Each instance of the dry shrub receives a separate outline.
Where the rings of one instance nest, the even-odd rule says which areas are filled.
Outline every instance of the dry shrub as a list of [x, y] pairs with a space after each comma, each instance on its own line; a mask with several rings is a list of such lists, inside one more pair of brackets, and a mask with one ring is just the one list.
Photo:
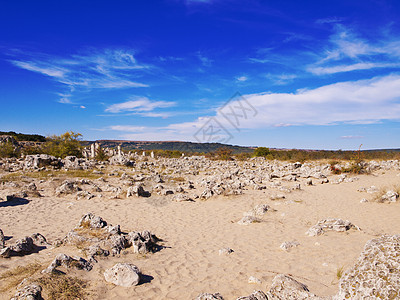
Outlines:
[[43, 289], [43, 293], [48, 300], [59, 300], [82, 299], [86, 299], [88, 295], [87, 291], [85, 290], [88, 286], [87, 281], [79, 279], [80, 278], [65, 275], [60, 273], [54, 273], [49, 275], [43, 276], [34, 281], [41, 285]]
[[12, 269], [0, 274], [0, 280], [1, 284], [0, 289], [0, 293], [2, 293], [12, 288], [14, 288], [25, 278], [30, 277], [34, 274], [39, 270], [43, 268], [43, 266], [36, 262], [23, 266], [18, 266]]

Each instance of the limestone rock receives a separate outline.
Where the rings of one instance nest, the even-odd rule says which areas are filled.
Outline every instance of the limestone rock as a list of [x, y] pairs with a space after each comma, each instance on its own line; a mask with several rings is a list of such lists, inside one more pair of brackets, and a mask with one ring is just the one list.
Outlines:
[[75, 182], [69, 181], [67, 180], [63, 182], [62, 185], [57, 188], [55, 192], [57, 196], [72, 194], [76, 192], [81, 191], [81, 188], [77, 186]]
[[148, 197], [150, 193], [144, 190], [143, 185], [140, 183], [136, 183], [135, 185], [128, 188], [126, 198], [134, 196], [139, 197]]
[[392, 190], [389, 190], [381, 197], [381, 201], [384, 202], [396, 202], [399, 197], [399, 194], [396, 192]]
[[280, 246], [281, 249], [283, 250], [288, 251], [292, 248], [296, 247], [300, 245], [297, 241], [287, 241], [283, 243]]
[[349, 221], [348, 220], [336, 219], [326, 219], [320, 221], [315, 225], [310, 228], [306, 233], [307, 235], [312, 236], [317, 236], [322, 234], [326, 231], [329, 230], [341, 232], [347, 231], [351, 229], [355, 229], [360, 230], [360, 228]]
[[27, 155], [25, 156], [24, 165], [24, 169], [38, 169], [42, 167], [51, 166], [59, 167], [60, 165], [60, 159], [57, 158], [53, 156], [45, 154], [38, 154], [34, 155]]
[[250, 225], [248, 224], [259, 222], [259, 219], [253, 216], [245, 216], [237, 222], [240, 225]]
[[251, 295], [243, 297], [240, 297], [235, 300], [268, 300], [268, 298], [266, 294], [264, 292], [260, 291], [254, 291]]
[[320, 299], [312, 293], [310, 293], [307, 286], [297, 281], [291, 277], [283, 274], [279, 274], [273, 279], [271, 287], [269, 293], [273, 296], [280, 300], [295, 300], [316, 299]]
[[144, 254], [150, 252], [154, 252], [159, 247], [156, 243], [159, 239], [148, 231], [144, 231], [142, 232], [130, 232], [128, 235], [128, 240], [129, 240], [133, 247], [134, 253], [139, 253]]
[[30, 283], [32, 284], [25, 285], [19, 288], [16, 293], [11, 299], [12, 300], [43, 300], [41, 293], [42, 289], [41, 286], [35, 283]]
[[118, 263], [111, 268], [106, 270], [104, 273], [105, 280], [116, 285], [126, 287], [130, 287], [138, 285], [140, 281], [141, 275], [140, 271], [135, 265], [128, 263]]
[[234, 252], [231, 248], [227, 247], [229, 248], [224, 248], [219, 250], [219, 255], [228, 255]]
[[218, 293], [211, 294], [209, 293], [203, 293], [199, 295], [198, 295], [195, 300], [224, 300], [222, 296]]
[[5, 238], [2, 230], [0, 228], [0, 249], [4, 248], [5, 246]]
[[87, 261], [84, 259], [80, 257], [71, 257], [65, 254], [60, 254], [56, 256], [56, 257], [52, 262], [47, 269], [43, 270], [42, 273], [51, 273], [55, 271], [57, 267], [62, 266], [63, 266], [67, 268], [75, 268], [79, 270], [82, 270], [89, 271], [92, 269], [92, 265]]
[[81, 227], [86, 228], [84, 227], [93, 228], [103, 228], [107, 226], [107, 222], [102, 219], [102, 218], [91, 213], [88, 213], [84, 215], [79, 222], [78, 227]]
[[116, 155], [109, 158], [109, 161], [110, 165], [118, 165], [129, 166], [133, 166], [134, 164], [135, 163], [124, 156]]
[[347, 271], [341, 278], [339, 284], [339, 292], [333, 299], [400, 299], [400, 235], [395, 235], [391, 236], [385, 235], [379, 238], [373, 239], [367, 242], [362, 252], [353, 267]]

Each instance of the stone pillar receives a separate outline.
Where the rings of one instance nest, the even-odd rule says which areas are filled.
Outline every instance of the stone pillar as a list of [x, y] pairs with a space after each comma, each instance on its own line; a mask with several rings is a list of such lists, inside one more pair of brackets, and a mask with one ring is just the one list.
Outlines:
[[145, 151], [143, 151], [142, 154], [142, 156], [145, 156]]
[[117, 148], [118, 152], [118, 156], [121, 157], [121, 147], [119, 144]]
[[151, 158], [154, 158], [154, 152], [152, 150], [151, 154]]
[[91, 155], [90, 155], [93, 160], [95, 157], [95, 144], [91, 144]]

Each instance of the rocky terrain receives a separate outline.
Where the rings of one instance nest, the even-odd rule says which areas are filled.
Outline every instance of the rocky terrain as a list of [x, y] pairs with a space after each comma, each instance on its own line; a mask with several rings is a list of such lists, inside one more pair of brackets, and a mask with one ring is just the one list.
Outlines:
[[[255, 158], [243, 161], [216, 161], [197, 156], [174, 158], [159, 158], [134, 154], [126, 155], [119, 150], [108, 161], [102, 162], [87, 158], [68, 157], [61, 159], [47, 155], [29, 155], [20, 159], [2, 159], [0, 163], [0, 299], [67, 299], [75, 298], [96, 299], [367, 299], [398, 299], [400, 287], [400, 254], [399, 220], [400, 161], [369, 161], [360, 165], [365, 175], [333, 174], [331, 165], [323, 161], [300, 163], [281, 162]], [[65, 286], [77, 286], [58, 295], [53, 290], [63, 291], [63, 285], [55, 285], [62, 279]], [[349, 163], [338, 163], [333, 170], [349, 169]]]

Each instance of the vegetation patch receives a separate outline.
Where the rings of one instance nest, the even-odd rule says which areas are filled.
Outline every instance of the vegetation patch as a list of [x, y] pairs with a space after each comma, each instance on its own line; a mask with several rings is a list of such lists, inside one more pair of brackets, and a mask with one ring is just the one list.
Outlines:
[[46, 299], [51, 300], [59, 300], [82, 299], [86, 299], [88, 296], [86, 289], [88, 285], [87, 281], [74, 277], [59, 273], [52, 273], [52, 274], [41, 277], [34, 281], [41, 285], [43, 289], [43, 293]]
[[16, 287], [25, 278], [30, 277], [40, 270], [43, 269], [43, 266], [36, 262], [23, 266], [18, 266], [10, 270], [4, 272], [0, 274], [0, 293], [4, 293], [6, 291]]

